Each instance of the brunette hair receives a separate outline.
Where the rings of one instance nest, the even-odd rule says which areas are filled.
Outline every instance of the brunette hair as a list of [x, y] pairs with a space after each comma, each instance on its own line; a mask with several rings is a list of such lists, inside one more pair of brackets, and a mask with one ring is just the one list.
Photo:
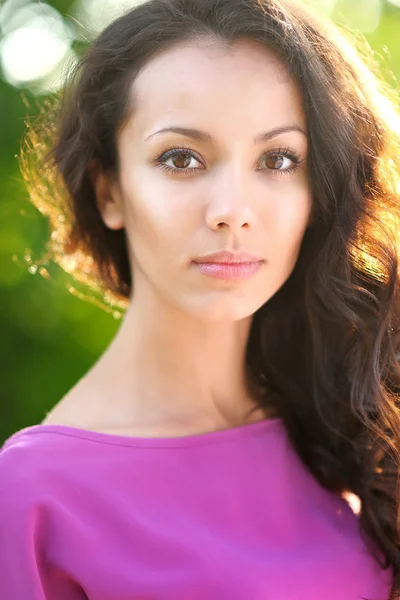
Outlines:
[[391, 598], [400, 597], [400, 514], [399, 465], [400, 433], [398, 343], [400, 308], [399, 296], [400, 154], [400, 118], [394, 92], [384, 80], [369, 46], [292, 0], [150, 0], [140, 4], [111, 23], [87, 49], [59, 98], [46, 106], [40, 122], [28, 129], [21, 156], [21, 166], [33, 203], [49, 218], [52, 231], [50, 247], [53, 258], [76, 278], [105, 293], [105, 302], [126, 303], [133, 292], [125, 231], [112, 231], [104, 225], [96, 204], [89, 168], [93, 160], [110, 173], [119, 173], [116, 140], [120, 128], [134, 113], [133, 81], [146, 62], [157, 53], [182, 41], [207, 36], [230, 44], [242, 38], [254, 40], [279, 54], [302, 93], [308, 126], [310, 183], [313, 196], [313, 223], [304, 236], [297, 264], [282, 288], [255, 313], [247, 346], [246, 363], [253, 378], [265, 391], [265, 401], [276, 408], [301, 459], [324, 488], [340, 494], [351, 493], [360, 499], [359, 522], [371, 552], [383, 568], [393, 568], [394, 580]]

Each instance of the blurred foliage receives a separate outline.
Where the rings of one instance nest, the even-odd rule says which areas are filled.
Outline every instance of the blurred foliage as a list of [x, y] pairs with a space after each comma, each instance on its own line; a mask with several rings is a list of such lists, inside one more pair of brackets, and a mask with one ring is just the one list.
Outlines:
[[[93, 364], [114, 336], [120, 322], [91, 302], [83, 301], [69, 291], [74, 282], [53, 265], [48, 266], [51, 277], [43, 277], [35, 266], [35, 260], [43, 256], [48, 235], [48, 223], [30, 204], [19, 172], [17, 159], [26, 113], [21, 91], [0, 80], [0, 129], [2, 133], [0, 148], [0, 179], [2, 186], [0, 209], [1, 234], [0, 239], [0, 354], [2, 370], [0, 429], [0, 445], [12, 432], [41, 421], [45, 415]], [[364, 34], [375, 51], [385, 73], [391, 70], [400, 82], [400, 8], [386, 1], [383, 6], [379, 27], [372, 33]], [[351, 8], [348, 24], [357, 29], [357, 11], [362, 10], [359, 1], [341, 0], [340, 9], [346, 16], [346, 6]], [[66, 0], [48, 2], [66, 16], [74, 3]], [[385, 77], [391, 85], [399, 86], [390, 73]], [[30, 92], [24, 91], [28, 99]]]

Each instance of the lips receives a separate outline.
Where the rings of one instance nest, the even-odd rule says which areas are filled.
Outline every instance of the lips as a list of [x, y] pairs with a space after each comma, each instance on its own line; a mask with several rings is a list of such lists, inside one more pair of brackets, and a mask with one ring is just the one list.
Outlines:
[[244, 280], [248, 279], [260, 270], [263, 264], [263, 261], [251, 261], [253, 262], [228, 263], [218, 262], [194, 263], [196, 267], [202, 273], [213, 278], [227, 280]]
[[195, 259], [194, 262], [202, 264], [208, 263], [223, 264], [245, 264], [262, 262], [264, 260], [260, 256], [247, 252], [242, 252], [234, 253], [227, 251], [221, 251], [215, 253], [209, 254]]

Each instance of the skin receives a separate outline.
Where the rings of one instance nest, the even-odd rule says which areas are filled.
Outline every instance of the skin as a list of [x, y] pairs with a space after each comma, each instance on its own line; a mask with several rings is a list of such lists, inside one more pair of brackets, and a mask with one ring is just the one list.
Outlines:
[[[273, 52], [247, 39], [228, 47], [222, 42], [204, 38], [175, 45], [149, 61], [133, 83], [134, 110], [118, 134], [119, 172], [116, 176], [92, 170], [98, 206], [105, 224], [112, 229], [126, 228], [134, 287], [131, 302], [117, 335], [92, 369], [78, 383], [49, 416], [46, 422], [57, 422], [114, 433], [156, 436], [188, 435], [237, 426], [248, 422], [248, 411], [256, 404], [245, 382], [244, 356], [253, 314], [279, 290], [295, 267], [305, 230], [311, 223], [312, 200], [307, 171], [307, 126], [300, 93], [283, 64]], [[248, 280], [220, 281], [203, 274], [192, 261], [204, 254], [224, 250], [256, 252], [264, 261], [261, 269]], [[172, 132], [151, 135], [168, 126], [195, 128], [211, 135], [211, 142]], [[189, 147], [189, 155], [163, 159], [167, 165], [182, 169], [179, 173], [169, 173], [157, 166], [160, 156], [171, 148], [180, 148]], [[255, 145], [253, 138], [274, 128], [296, 126], [305, 132], [289, 131]], [[277, 152], [281, 148], [291, 147], [302, 161], [297, 170], [288, 171], [295, 163]], [[271, 416], [265, 409], [252, 416], [252, 421]], [[196, 169], [183, 175], [187, 166]]]

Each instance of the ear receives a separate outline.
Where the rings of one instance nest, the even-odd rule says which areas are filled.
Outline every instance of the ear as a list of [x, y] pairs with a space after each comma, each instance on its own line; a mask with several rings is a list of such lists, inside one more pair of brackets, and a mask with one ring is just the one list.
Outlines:
[[125, 225], [123, 211], [122, 195], [117, 181], [114, 175], [101, 169], [97, 161], [91, 160], [88, 165], [89, 174], [95, 193], [97, 206], [104, 223], [109, 229], [116, 230], [122, 229]]

